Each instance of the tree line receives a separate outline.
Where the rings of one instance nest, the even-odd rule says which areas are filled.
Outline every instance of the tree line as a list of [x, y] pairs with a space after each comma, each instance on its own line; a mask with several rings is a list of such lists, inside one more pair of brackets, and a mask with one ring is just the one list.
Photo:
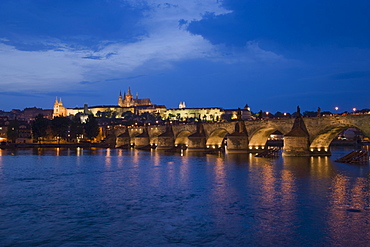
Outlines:
[[40, 113], [31, 124], [33, 139], [38, 141], [42, 141], [48, 138], [57, 138], [58, 140], [62, 140], [75, 141], [79, 138], [83, 137], [89, 140], [91, 140], [98, 136], [99, 132], [99, 128], [98, 123], [96, 119], [93, 115], [89, 115], [85, 122], [81, 122], [81, 119], [78, 115], [70, 117], [56, 117], [51, 120], [45, 118]]

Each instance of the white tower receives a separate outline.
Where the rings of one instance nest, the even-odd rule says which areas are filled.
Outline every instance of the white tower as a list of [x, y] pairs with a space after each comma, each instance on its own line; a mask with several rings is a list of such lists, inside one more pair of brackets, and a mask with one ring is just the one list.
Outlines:
[[179, 105], [179, 109], [183, 109], [187, 107], [186, 106], [185, 102], [180, 102]]

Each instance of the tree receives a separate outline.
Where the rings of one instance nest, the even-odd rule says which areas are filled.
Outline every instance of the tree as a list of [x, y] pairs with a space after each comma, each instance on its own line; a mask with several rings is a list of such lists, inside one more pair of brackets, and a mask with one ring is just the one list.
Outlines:
[[227, 121], [231, 121], [232, 114], [224, 114], [220, 117], [224, 120]]
[[32, 122], [32, 128], [33, 138], [39, 141], [46, 137], [47, 135], [47, 129], [50, 123], [51, 122], [47, 119], [41, 114], [40, 114], [36, 116], [35, 121]]
[[51, 121], [51, 125], [52, 131], [54, 136], [58, 138], [58, 143], [60, 139], [67, 139], [70, 122], [70, 119], [67, 117], [56, 117]]
[[84, 125], [85, 134], [88, 139], [91, 140], [96, 137], [99, 133], [99, 128], [98, 123], [96, 119], [93, 115], [89, 115], [87, 121], [86, 119], [86, 123]]
[[313, 111], [304, 111], [303, 114], [304, 117], [316, 117], [317, 116], [317, 112]]
[[140, 121], [145, 122], [154, 122], [156, 120], [156, 116], [148, 112], [144, 112], [138, 117], [140, 117]]
[[73, 118], [72, 116], [70, 127], [70, 138], [75, 140], [76, 139], [81, 135], [83, 134], [83, 125], [79, 116], [74, 116]]
[[109, 109], [107, 109], [107, 110], [103, 112], [103, 117], [107, 118], [111, 118], [112, 116], [113, 111]]
[[18, 138], [19, 132], [19, 121], [16, 119], [9, 121], [9, 123], [7, 131], [7, 138], [9, 141], [10, 139], [12, 143], [15, 143], [17, 138]]
[[172, 120], [175, 118], [175, 115], [170, 113], [168, 116], [169, 119]]

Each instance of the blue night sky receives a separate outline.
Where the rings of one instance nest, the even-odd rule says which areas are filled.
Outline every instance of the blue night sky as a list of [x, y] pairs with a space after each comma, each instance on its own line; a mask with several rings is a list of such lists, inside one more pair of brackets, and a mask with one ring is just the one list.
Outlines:
[[322, 110], [334, 111], [336, 105], [342, 111], [350, 111], [354, 106], [358, 109], [370, 108], [370, 1], [366, 0], [313, 0], [309, 1], [279, 0], [121, 0], [0, 0], [0, 109], [5, 110], [37, 106], [51, 109], [56, 96], [62, 97], [65, 107], [81, 106], [85, 103], [92, 105], [115, 105], [120, 91], [126, 91], [130, 85], [134, 95], [137, 91], [140, 98], [151, 98], [153, 103], [177, 108], [179, 101], [185, 101], [188, 107], [212, 107], [237, 108], [249, 104], [254, 112], [261, 110], [273, 112], [280, 111], [294, 112], [298, 104], [302, 110], [315, 110], [320, 106]]

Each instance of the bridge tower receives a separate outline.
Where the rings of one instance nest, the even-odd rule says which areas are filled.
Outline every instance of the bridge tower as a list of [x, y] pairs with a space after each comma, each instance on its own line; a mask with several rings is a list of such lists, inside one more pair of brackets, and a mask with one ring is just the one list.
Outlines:
[[248, 148], [249, 141], [248, 139], [248, 135], [245, 126], [244, 121], [242, 121], [242, 116], [241, 111], [242, 110], [238, 109], [237, 117], [237, 121], [235, 124], [235, 128], [234, 132], [228, 135], [227, 138], [227, 151], [230, 152], [245, 152]]
[[146, 126], [144, 126], [143, 131], [142, 133], [136, 136], [135, 137], [135, 148], [144, 148], [149, 146], [150, 144], [150, 140], [148, 132], [148, 127]]
[[119, 148], [129, 148], [131, 144], [131, 141], [129, 133], [127, 129], [126, 128], [125, 132], [124, 132], [116, 137], [116, 147]]
[[202, 151], [206, 150], [206, 142], [207, 140], [203, 125], [200, 120], [199, 120], [197, 124], [197, 128], [195, 133], [189, 136], [188, 135], [189, 143], [188, 150], [198, 151]]
[[306, 126], [300, 113], [300, 111], [299, 107], [297, 107], [297, 111], [298, 115], [295, 120], [292, 128], [291, 131], [284, 136], [284, 142], [283, 155], [286, 156], [310, 156], [310, 151], [309, 146], [310, 148], [309, 134], [307, 130]]
[[175, 140], [173, 131], [172, 126], [173, 125], [168, 124], [166, 127], [166, 131], [158, 136], [157, 138], [158, 142], [157, 145], [158, 143], [157, 149], [169, 149], [174, 147], [174, 144]]

